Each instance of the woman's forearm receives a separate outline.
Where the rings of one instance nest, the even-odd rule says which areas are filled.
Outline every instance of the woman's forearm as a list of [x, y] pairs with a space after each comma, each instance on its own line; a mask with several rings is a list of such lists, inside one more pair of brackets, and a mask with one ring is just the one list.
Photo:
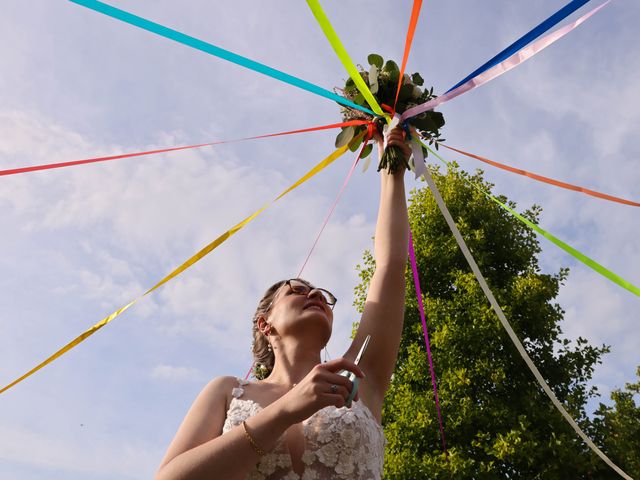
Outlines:
[[401, 269], [404, 273], [407, 257], [408, 233], [408, 220], [403, 171], [391, 175], [384, 170], [381, 174], [381, 187], [380, 202], [374, 244], [376, 268], [382, 268]]
[[[184, 452], [174, 458], [160, 469], [156, 476], [156, 480], [211, 480], [244, 479], [261, 458], [246, 437], [243, 426], [239, 425], [231, 430], [209, 441]], [[271, 450], [279, 439], [293, 422], [290, 415], [283, 406], [283, 402], [277, 401], [246, 420], [247, 430], [258, 446], [265, 451]]]

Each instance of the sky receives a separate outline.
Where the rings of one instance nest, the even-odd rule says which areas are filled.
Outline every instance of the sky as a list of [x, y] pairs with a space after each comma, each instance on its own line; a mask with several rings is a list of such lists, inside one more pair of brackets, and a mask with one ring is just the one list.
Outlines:
[[[297, 274], [353, 158], [346, 156], [280, 201], [217, 250], [49, 366], [0, 396], [0, 479], [127, 479], [152, 477], [174, 433], [196, 395], [210, 379], [219, 375], [244, 376], [251, 365], [250, 321], [258, 299], [271, 282]], [[0, 178], [0, 339], [0, 384], [7, 384], [99, 320], [136, 297], [210, 241], [274, 197], [334, 149], [335, 131], [296, 135]], [[337, 104], [62, 0], [2, 0], [0, 31], [0, 169], [271, 133], [340, 121]], [[637, 201], [640, 197], [639, 147], [635, 141], [640, 125], [640, 101], [636, 91], [640, 70], [640, 4], [631, 0], [616, 0], [576, 30], [515, 70], [440, 107], [448, 122], [443, 132], [448, 144], [523, 169]], [[347, 76], [304, 2], [115, 0], [111, 4], [330, 89], [343, 83]], [[407, 71], [418, 71], [440, 94], [563, 5], [565, 1], [424, 1]], [[543, 206], [541, 226], [636, 285], [640, 284], [640, 211], [511, 175], [446, 151], [442, 154], [469, 172], [481, 167], [498, 192], [515, 201], [521, 211], [535, 204]], [[557, 300], [566, 312], [562, 327], [565, 337], [612, 347], [592, 377], [606, 403], [612, 390], [634, 380], [639, 359], [638, 297], [606, 280], [542, 238], [541, 268], [548, 273], [568, 266], [571, 273]], [[362, 250], [372, 247], [379, 181], [373, 168], [354, 176], [303, 275], [338, 296], [330, 356], [345, 352], [357, 313], [351, 304]], [[323, 6], [352, 58], [363, 65], [369, 52], [401, 61], [411, 2], [323, 2]], [[407, 188], [422, 186], [407, 175]], [[591, 2], [569, 18], [575, 19], [595, 2]]]

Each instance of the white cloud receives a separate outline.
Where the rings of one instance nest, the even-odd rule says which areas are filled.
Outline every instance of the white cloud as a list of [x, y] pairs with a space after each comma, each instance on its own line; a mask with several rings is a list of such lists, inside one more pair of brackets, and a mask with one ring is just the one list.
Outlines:
[[173, 382], [194, 381], [203, 381], [203, 376], [197, 369], [188, 367], [182, 367], [162, 364], [155, 366], [151, 372], [151, 377], [156, 380], [160, 380]]
[[[199, 387], [211, 374], [243, 374], [250, 365], [250, 319], [259, 296], [272, 281], [296, 275], [348, 166], [341, 161], [277, 203], [213, 253], [62, 358], [4, 396], [0, 417], [0, 454], [5, 461], [37, 468], [47, 480], [63, 470], [65, 478], [148, 478]], [[324, 132], [1, 178], [0, 332], [8, 339], [0, 365], [1, 378], [10, 378], [144, 290], [201, 247], [272, 198], [332, 149], [334, 132]], [[314, 96], [132, 28], [70, 4], [13, 2], [0, 19], [0, 105], [0, 168], [61, 161], [269, 132], [337, 121], [337, 107]], [[613, 4], [555, 46], [502, 78], [445, 106], [446, 136], [452, 145], [532, 171], [637, 200], [640, 180], [633, 134], [640, 124], [634, 80], [639, 70], [633, 5]], [[117, 4], [330, 88], [346, 77], [304, 4], [289, 8], [285, 18], [269, 3], [177, 4], [121, 0]], [[408, 66], [442, 90], [532, 25], [532, 16], [542, 19], [557, 7], [550, 1], [524, 9], [506, 1], [492, 10], [472, 1], [454, 6], [436, 2], [424, 9]], [[522, 207], [535, 202], [545, 206], [541, 225], [636, 284], [640, 264], [637, 209], [613, 205], [484, 168], [488, 178]], [[567, 310], [564, 333], [613, 346], [596, 373], [594, 382], [609, 390], [632, 379], [637, 359], [636, 298], [571, 260], [543, 239], [545, 271], [572, 263], [572, 273], [558, 300]], [[330, 354], [337, 357], [346, 347], [355, 313], [351, 305], [353, 287], [358, 281], [354, 266], [371, 242], [376, 204], [375, 172], [355, 175], [303, 275], [338, 295]], [[409, 10], [388, 3], [363, 12], [356, 29], [337, 3], [324, 6], [354, 59], [361, 62], [371, 51], [399, 59]], [[93, 418], [89, 440], [67, 427], [78, 418]], [[384, 33], [372, 26], [381, 18], [388, 20]], [[211, 31], [211, 15], [225, 20]], [[478, 166], [465, 159], [467, 171]]]

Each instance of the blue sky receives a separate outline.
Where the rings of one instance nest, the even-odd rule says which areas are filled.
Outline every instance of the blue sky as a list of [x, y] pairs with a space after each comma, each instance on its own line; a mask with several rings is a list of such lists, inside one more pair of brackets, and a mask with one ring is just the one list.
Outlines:
[[[68, 354], [0, 397], [0, 477], [11, 479], [122, 479], [151, 477], [177, 427], [195, 396], [209, 379], [221, 374], [244, 375], [250, 365], [250, 319], [258, 297], [273, 281], [296, 274], [352, 160], [348, 156], [281, 201], [195, 267], [143, 301]], [[2, 178], [0, 184], [1, 249], [0, 266], [0, 382], [4, 385], [112, 311], [128, 302], [212, 239], [261, 206], [332, 150], [335, 132], [321, 132]], [[63, 0], [4, 1], [0, 29], [0, 165], [5, 168], [268, 133], [339, 121], [339, 111], [334, 103], [113, 20]], [[640, 75], [640, 5], [629, 0], [616, 0], [578, 29], [517, 69], [441, 108], [448, 122], [443, 133], [449, 144], [525, 169], [637, 201], [640, 197], [637, 134], [640, 124], [637, 79]], [[112, 4], [331, 89], [347, 77], [304, 2], [188, 2], [115, 0]], [[566, 2], [460, 1], [425, 2], [407, 70], [418, 72], [441, 93]], [[543, 205], [542, 226], [636, 285], [640, 283], [640, 211], [548, 186], [500, 171], [486, 170], [486, 177], [523, 209], [534, 203]], [[638, 298], [603, 279], [542, 239], [541, 265], [546, 272], [569, 266], [572, 270], [558, 301], [566, 311], [563, 329], [567, 338], [587, 337], [592, 343], [612, 345], [593, 378], [606, 400], [610, 391], [633, 379], [638, 359]], [[337, 357], [346, 348], [352, 321], [357, 318], [351, 303], [353, 287], [359, 282], [354, 268], [373, 236], [378, 184], [375, 169], [355, 175], [304, 274], [339, 297], [330, 354]], [[324, 2], [325, 10], [354, 60], [363, 64], [371, 51], [400, 61], [411, 4], [401, 2], [358, 2]], [[481, 165], [445, 152], [470, 172]]]

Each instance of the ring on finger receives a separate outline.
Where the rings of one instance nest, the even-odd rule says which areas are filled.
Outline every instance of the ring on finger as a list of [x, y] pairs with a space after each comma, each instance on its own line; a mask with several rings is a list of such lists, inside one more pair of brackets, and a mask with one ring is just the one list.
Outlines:
[[333, 384], [330, 386], [330, 390], [332, 394], [335, 394], [337, 392], [337, 388], [338, 388], [336, 384]]

